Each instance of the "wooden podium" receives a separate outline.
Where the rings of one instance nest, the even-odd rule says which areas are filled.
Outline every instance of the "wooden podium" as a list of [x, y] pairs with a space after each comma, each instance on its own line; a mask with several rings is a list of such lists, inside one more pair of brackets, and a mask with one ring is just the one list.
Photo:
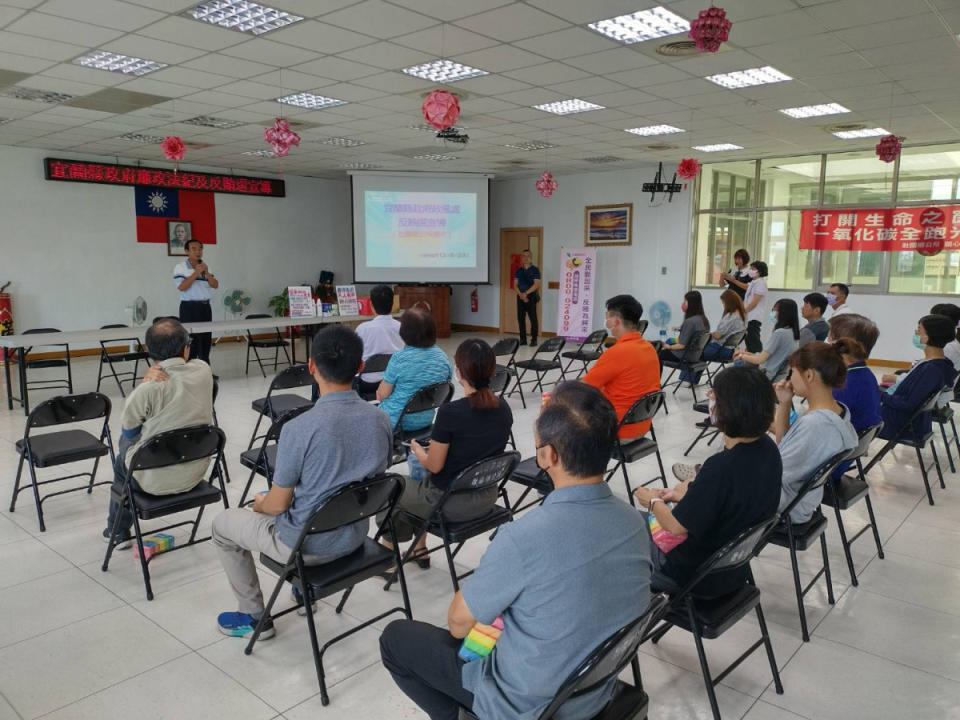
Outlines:
[[400, 285], [396, 289], [399, 300], [399, 306], [401, 310], [416, 308], [430, 312], [435, 320], [438, 338], [447, 338], [451, 336], [450, 317], [450, 305], [451, 289], [449, 285], [410, 286], [406, 285]]

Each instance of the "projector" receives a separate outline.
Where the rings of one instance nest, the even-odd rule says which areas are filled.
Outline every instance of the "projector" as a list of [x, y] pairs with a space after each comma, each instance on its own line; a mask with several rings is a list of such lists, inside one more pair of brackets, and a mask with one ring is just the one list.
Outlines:
[[463, 145], [467, 144], [469, 140], [469, 136], [465, 133], [461, 133], [454, 127], [452, 127], [447, 129], [437, 132], [436, 137], [439, 140]]

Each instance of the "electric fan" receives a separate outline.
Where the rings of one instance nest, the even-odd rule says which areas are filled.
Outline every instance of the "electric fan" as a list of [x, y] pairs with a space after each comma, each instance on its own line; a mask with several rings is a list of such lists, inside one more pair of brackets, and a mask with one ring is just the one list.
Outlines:
[[649, 311], [651, 321], [656, 327], [660, 328], [659, 334], [662, 340], [666, 335], [666, 329], [670, 322], [671, 318], [671, 311], [669, 306], [665, 301], [659, 300], [652, 304]]
[[245, 308], [250, 305], [251, 300], [244, 290], [236, 289], [228, 291], [223, 300], [223, 303], [227, 310], [234, 315], [242, 314]]

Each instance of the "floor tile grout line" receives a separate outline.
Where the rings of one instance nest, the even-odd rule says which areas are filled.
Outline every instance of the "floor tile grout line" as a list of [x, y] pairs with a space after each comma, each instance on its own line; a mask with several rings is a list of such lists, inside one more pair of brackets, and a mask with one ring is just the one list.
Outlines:
[[25, 720], [24, 717], [2, 691], [0, 691], [0, 696], [7, 704], [10, 708], [20, 720]]
[[887, 657], [865, 649], [831, 638], [818, 636], [818, 639], [837, 645], [852, 649], [853, 650], [902, 667], [950, 682], [952, 684], [960, 686], [960, 680], [944, 676], [926, 669], [916, 667], [907, 663]]

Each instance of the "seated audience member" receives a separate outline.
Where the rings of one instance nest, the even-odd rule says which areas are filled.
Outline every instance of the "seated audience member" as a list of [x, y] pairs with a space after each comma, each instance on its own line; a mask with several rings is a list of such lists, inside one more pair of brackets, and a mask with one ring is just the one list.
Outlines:
[[[201, 360], [190, 360], [190, 335], [179, 321], [173, 318], [160, 318], [145, 333], [145, 347], [156, 364], [147, 372], [141, 383], [126, 398], [121, 423], [122, 432], [116, 457], [114, 485], [122, 488], [127, 472], [126, 462], [151, 437], [164, 431], [212, 423], [212, 408], [213, 376], [209, 365]], [[211, 459], [205, 458], [176, 466], [139, 471], [133, 478], [134, 488], [153, 495], [169, 495], [192, 490], [203, 478]], [[103, 532], [104, 541], [109, 540], [119, 505], [111, 495], [106, 528]], [[133, 516], [124, 509], [118, 530], [120, 538], [128, 537], [133, 524]]]
[[731, 290], [726, 290], [721, 294], [720, 299], [723, 305], [724, 313], [715, 331], [711, 332], [711, 340], [704, 349], [701, 359], [709, 361], [729, 362], [732, 358], [735, 348], [725, 346], [726, 341], [736, 334], [742, 332], [746, 329], [746, 314], [742, 300], [739, 295]]
[[814, 292], [805, 296], [800, 315], [808, 322], [800, 331], [799, 343], [800, 347], [814, 340], [825, 341], [829, 333], [829, 325], [822, 317], [828, 306], [827, 298], [820, 293]]
[[[858, 443], [858, 436], [851, 422], [849, 409], [834, 399], [833, 390], [844, 386], [847, 371], [843, 356], [843, 348], [814, 340], [792, 354], [789, 361], [792, 372], [790, 378], [774, 385], [778, 402], [773, 427], [780, 452], [783, 470], [779, 511], [783, 511], [796, 496], [802, 485], [819, 466], [841, 452], [852, 450]], [[821, 504], [823, 492], [821, 487], [805, 495], [792, 510], [790, 519], [793, 524], [806, 523]], [[790, 423], [794, 395], [807, 399], [807, 410]]]
[[[666, 554], [651, 542], [651, 553], [655, 570], [651, 582], [652, 591], [677, 592], [692, 579], [698, 567], [724, 545], [749, 528], [773, 517], [777, 512], [781, 489], [781, 459], [777, 446], [767, 434], [774, 417], [775, 396], [770, 382], [758, 369], [744, 367], [728, 367], [714, 376], [712, 389], [708, 393], [712, 423], [723, 433], [724, 450], [706, 459], [694, 480], [689, 479], [667, 490], [642, 487], [633, 492], [639, 504], [654, 514], [663, 529], [675, 535], [687, 535], [686, 539]], [[714, 574], [697, 584], [697, 596], [714, 597], [730, 593], [743, 586], [747, 579], [746, 567]], [[667, 502], [677, 503], [671, 510]]]
[[[307, 366], [320, 390], [320, 397], [312, 409], [285, 424], [280, 436], [271, 490], [255, 496], [252, 508], [227, 509], [213, 520], [212, 536], [228, 581], [238, 602], [239, 612], [222, 612], [217, 619], [220, 631], [228, 636], [249, 637], [265, 609], [253, 553], [265, 553], [279, 562], [286, 563], [304, 525], [324, 502], [341, 487], [385, 471], [392, 444], [392, 429], [386, 416], [376, 407], [362, 400], [352, 388], [353, 377], [362, 369], [362, 340], [348, 327], [331, 325], [317, 332]], [[329, 562], [353, 552], [365, 541], [369, 523], [365, 520], [328, 532], [312, 535], [305, 540], [303, 550], [307, 565]], [[275, 634], [271, 622], [260, 636], [263, 640]]]
[[[416, 621], [398, 619], [387, 626], [380, 639], [383, 663], [401, 689], [434, 720], [456, 720], [461, 705], [485, 720], [536, 719], [571, 672], [606, 637], [639, 617], [648, 605], [650, 570], [648, 531], [643, 516], [613, 494], [603, 479], [617, 424], [615, 410], [598, 390], [578, 381], [558, 384], [536, 422], [537, 462], [551, 478], [555, 488], [540, 506], [498, 528], [477, 569], [450, 603], [447, 629]], [[476, 622], [492, 624], [501, 615], [504, 629], [490, 655], [466, 664], [458, 658], [458, 647]], [[568, 700], [558, 717], [591, 718], [611, 697], [612, 682]]]
[[[373, 319], [359, 324], [356, 328], [356, 332], [363, 342], [363, 359], [365, 363], [371, 356], [382, 354], [391, 355], [405, 347], [400, 335], [400, 321], [391, 316], [394, 297], [393, 289], [386, 285], [377, 285], [370, 292], [371, 303], [377, 316]], [[360, 374], [357, 390], [360, 394], [369, 396], [375, 394], [383, 377], [383, 372]]]
[[847, 302], [850, 291], [849, 286], [843, 283], [835, 283], [830, 285], [826, 296], [828, 304], [830, 308], [827, 318], [850, 312], [855, 312], [848, 306]]
[[800, 334], [796, 303], [791, 299], [781, 299], [776, 302], [771, 313], [771, 319], [774, 323], [774, 330], [765, 349], [758, 353], [752, 353], [745, 351], [736, 351], [733, 358], [749, 364], [762, 366], [770, 380], [774, 380], [783, 369], [792, 353], [797, 349]]
[[953, 363], [955, 370], [960, 371], [960, 307], [952, 303], [943, 303], [932, 306], [930, 313], [942, 315], [949, 317], [957, 329], [956, 336], [943, 348], [945, 357]]
[[[622, 419], [631, 406], [643, 396], [660, 389], [660, 366], [655, 349], [637, 330], [642, 311], [642, 305], [631, 295], [619, 295], [607, 300], [605, 326], [616, 341], [614, 345], [603, 352], [594, 364], [583, 377], [582, 381], [599, 389], [612, 404], [617, 414], [618, 419]], [[622, 426], [619, 432], [620, 439], [628, 439], [638, 437], [650, 431], [650, 421]]]
[[745, 341], [746, 349], [752, 353], [758, 353], [764, 350], [761, 337], [762, 323], [766, 318], [766, 311], [768, 290], [766, 280], [768, 273], [768, 267], [764, 261], [755, 261], [750, 264], [748, 271], [750, 279], [744, 297], [744, 305], [747, 316], [747, 335]]
[[[881, 396], [881, 413], [884, 424], [879, 436], [885, 439], [893, 438], [925, 400], [937, 390], [952, 387], [957, 374], [951, 361], [945, 357], [943, 348], [956, 336], [956, 327], [948, 316], [941, 315], [925, 315], [918, 323], [913, 339], [914, 345], [924, 351], [924, 359], [913, 366], [907, 373], [884, 375], [882, 379], [886, 383], [893, 383]], [[914, 421], [913, 427], [907, 429], [901, 437], [910, 439], [923, 436], [931, 430], [932, 419], [928, 413]]]
[[827, 340], [840, 348], [847, 371], [846, 381], [842, 387], [834, 389], [833, 397], [849, 409], [852, 424], [858, 432], [881, 422], [881, 398], [877, 378], [868, 367], [866, 362], [879, 336], [879, 331], [875, 323], [862, 315], [851, 313], [845, 313], [832, 318], [829, 322], [830, 332]]
[[676, 342], [672, 339], [668, 340], [666, 346], [660, 349], [659, 354], [661, 359], [666, 359], [675, 361], [683, 359], [685, 348], [703, 334], [709, 332], [710, 326], [704, 310], [701, 293], [697, 291], [690, 291], [685, 294], [681, 308], [684, 314], [684, 318]]
[[[513, 418], [508, 403], [494, 394], [489, 386], [497, 364], [492, 348], [482, 340], [474, 338], [463, 341], [456, 351], [455, 364], [458, 379], [464, 391], [464, 397], [440, 406], [432, 429], [430, 443], [425, 447], [415, 440], [411, 442], [411, 451], [408, 457], [410, 476], [398, 505], [399, 509], [426, 520], [447, 489], [460, 472], [477, 461], [503, 452], [509, 439]], [[497, 500], [497, 486], [481, 493], [455, 495], [445, 506], [444, 517], [456, 523], [485, 515]], [[395, 524], [398, 541], [407, 542], [419, 528], [398, 517]], [[425, 535], [417, 546], [418, 553], [426, 547]], [[429, 558], [416, 561], [422, 567], [429, 567]]]
[[[406, 346], [391, 357], [377, 392], [380, 408], [389, 416], [391, 425], [395, 427], [406, 404], [419, 389], [437, 383], [450, 381], [452, 377], [450, 362], [443, 350], [436, 345], [436, 326], [432, 315], [420, 309], [407, 309], [401, 317], [399, 334]], [[433, 412], [427, 411], [406, 416], [403, 421], [403, 430], [416, 430], [429, 426], [433, 419]]]

